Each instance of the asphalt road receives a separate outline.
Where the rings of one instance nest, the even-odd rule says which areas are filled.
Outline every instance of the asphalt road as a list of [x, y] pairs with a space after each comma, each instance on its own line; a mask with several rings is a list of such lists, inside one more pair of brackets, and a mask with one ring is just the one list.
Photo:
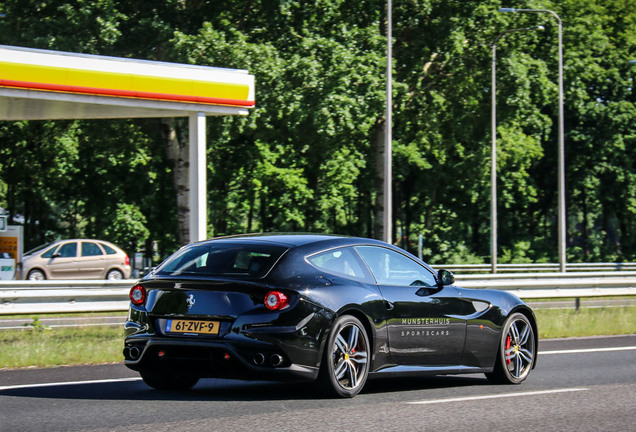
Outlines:
[[113, 365], [0, 371], [0, 431], [198, 431], [401, 431], [574, 431], [636, 431], [636, 335], [616, 337], [541, 341], [538, 365], [526, 382], [518, 386], [491, 386], [482, 375], [370, 380], [363, 392], [353, 399], [328, 400], [314, 395], [310, 384], [251, 383], [225, 380], [202, 380], [191, 392], [157, 392], [146, 387], [134, 373], [119, 365]]

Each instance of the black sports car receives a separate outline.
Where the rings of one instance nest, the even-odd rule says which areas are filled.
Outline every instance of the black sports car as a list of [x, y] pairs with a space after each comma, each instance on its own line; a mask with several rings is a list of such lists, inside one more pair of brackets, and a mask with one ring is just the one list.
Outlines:
[[453, 274], [445, 270], [437, 271], [403, 250], [378, 240], [324, 235], [252, 235], [221, 238], [193, 243], [180, 249], [130, 290], [131, 305], [127, 321], [124, 353], [126, 366], [137, 371], [149, 386], [159, 389], [189, 389], [203, 377], [273, 380], [280, 379], [300, 379], [316, 381], [333, 396], [351, 397], [360, 392], [369, 376], [381, 376], [393, 373], [453, 374], [481, 372], [496, 383], [521, 383], [535, 365], [538, 345], [536, 321], [532, 310], [517, 297], [501, 291], [455, 287]]

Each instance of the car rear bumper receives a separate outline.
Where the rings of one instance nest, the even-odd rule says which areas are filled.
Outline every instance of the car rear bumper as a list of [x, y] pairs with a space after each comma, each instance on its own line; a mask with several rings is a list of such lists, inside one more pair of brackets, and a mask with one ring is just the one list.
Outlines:
[[125, 365], [134, 371], [151, 371], [171, 370], [202, 377], [229, 378], [251, 380], [316, 380], [318, 373], [318, 367], [293, 363], [285, 352], [273, 344], [253, 342], [248, 343], [238, 342], [193, 340], [177, 338], [150, 337], [148, 338], [127, 338], [124, 349]]

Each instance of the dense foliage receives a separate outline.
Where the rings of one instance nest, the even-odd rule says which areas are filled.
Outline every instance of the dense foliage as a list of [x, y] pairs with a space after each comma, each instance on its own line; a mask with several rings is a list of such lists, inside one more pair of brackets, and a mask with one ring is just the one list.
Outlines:
[[[562, 16], [564, 37], [567, 217], [568, 261], [636, 261], [636, 110], [633, 82], [636, 70], [628, 61], [636, 58], [636, 0], [499, 1], [495, 0], [393, 0], [393, 57], [394, 239], [413, 251], [419, 234], [424, 236], [425, 258], [433, 262], [489, 262], [491, 42], [504, 30], [543, 24], [545, 31], [512, 32], [498, 42], [498, 149], [500, 262], [557, 261], [557, 22], [548, 14], [497, 12], [500, 7], [550, 8]], [[256, 76], [257, 106], [247, 117], [208, 118], [208, 192], [210, 236], [259, 231], [317, 231], [377, 237], [378, 148], [385, 117], [386, 1], [374, 0], [277, 0], [162, 0], [0, 0], [0, 36], [3, 44], [48, 49], [246, 69]], [[126, 120], [1, 122], [0, 127], [0, 205], [25, 226], [27, 248], [57, 237], [85, 236], [109, 239], [132, 251], [158, 241], [160, 256], [172, 251], [180, 242], [173, 170], [166, 128], [183, 137], [184, 120]]]

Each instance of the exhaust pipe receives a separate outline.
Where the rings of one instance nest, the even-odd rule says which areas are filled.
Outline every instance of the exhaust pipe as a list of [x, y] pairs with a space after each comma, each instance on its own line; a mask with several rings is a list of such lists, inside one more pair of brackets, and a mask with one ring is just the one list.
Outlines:
[[283, 358], [281, 355], [277, 354], [273, 354], [270, 358], [270, 363], [271, 361], [272, 366], [276, 367], [280, 366], [283, 362]]
[[263, 354], [261, 353], [257, 353], [253, 358], [253, 362], [258, 366], [260, 366], [264, 364], [265, 358]]
[[134, 346], [129, 349], [129, 355], [132, 360], [137, 360], [139, 357], [141, 353], [138, 347]]
[[126, 359], [131, 360], [137, 360], [140, 356], [141, 352], [138, 346], [126, 346], [123, 350], [123, 354]]

